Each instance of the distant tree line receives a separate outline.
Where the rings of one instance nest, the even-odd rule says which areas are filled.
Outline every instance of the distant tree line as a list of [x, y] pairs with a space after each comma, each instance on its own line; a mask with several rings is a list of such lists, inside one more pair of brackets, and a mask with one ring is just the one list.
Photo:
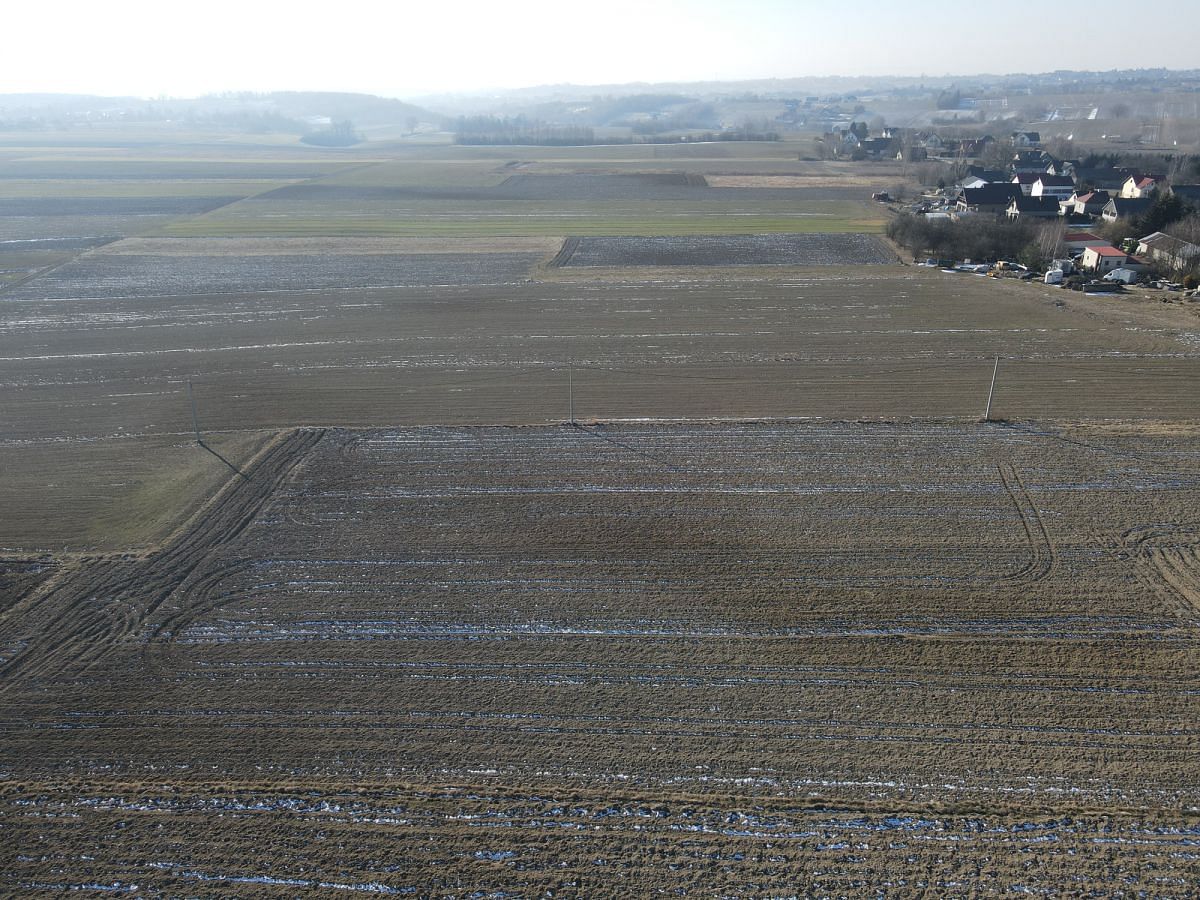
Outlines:
[[472, 145], [583, 146], [605, 144], [661, 144], [718, 141], [778, 141], [781, 135], [772, 131], [760, 131], [747, 127], [726, 131], [711, 131], [674, 135], [636, 135], [629, 137], [597, 136], [594, 129], [585, 126], [553, 125], [519, 116], [508, 118], [489, 116], [469, 116], [456, 119], [454, 140], [457, 144]]
[[472, 145], [584, 146], [598, 143], [593, 129], [587, 126], [569, 125], [551, 125], [524, 117], [464, 116], [456, 119], [454, 140], [456, 144]]
[[914, 258], [929, 257], [945, 260], [970, 260], [988, 262], [1004, 259], [1017, 261], [1033, 269], [1041, 268], [1062, 253], [1063, 224], [1056, 221], [1036, 223], [1020, 219], [1013, 221], [1004, 218], [981, 215], [957, 220], [936, 219], [905, 213], [888, 222], [887, 234], [893, 241], [911, 252]]
[[311, 132], [301, 137], [301, 141], [311, 145], [329, 147], [343, 147], [352, 146], [362, 142], [364, 138], [355, 132], [352, 122], [348, 120], [334, 121], [327, 129]]

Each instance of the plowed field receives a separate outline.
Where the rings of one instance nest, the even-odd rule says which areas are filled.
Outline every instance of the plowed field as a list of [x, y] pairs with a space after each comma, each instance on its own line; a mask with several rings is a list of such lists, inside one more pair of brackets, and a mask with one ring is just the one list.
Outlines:
[[268, 447], [164, 549], [143, 556], [80, 559], [3, 619], [6, 787], [4, 883], [14, 891], [124, 885], [180, 894], [232, 885], [403, 893], [610, 891], [616, 885], [735, 894], [897, 891], [1060, 894], [1064, 885], [1181, 896], [1196, 879], [1200, 591], [1200, 438], [1192, 428], [1159, 433], [1092, 427], [711, 424], [528, 428], [415, 428], [367, 432], [297, 432]]

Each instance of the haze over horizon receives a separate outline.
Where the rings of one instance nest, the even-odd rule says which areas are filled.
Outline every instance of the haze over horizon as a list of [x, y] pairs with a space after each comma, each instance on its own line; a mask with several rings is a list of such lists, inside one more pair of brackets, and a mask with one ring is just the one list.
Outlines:
[[[0, 93], [65, 93], [185, 97], [233, 91], [317, 90], [357, 92], [404, 98], [453, 93], [475, 93], [561, 84], [600, 85], [849, 76], [969, 76], [982, 73], [1196, 67], [1193, 36], [1200, 31], [1200, 5], [1172, 0], [1156, 10], [1156, 21], [1172, 22], [1149, 37], [1128, 37], [1129, 7], [1114, 0], [1095, 0], [1082, 15], [1050, 16], [1043, 4], [1021, 0], [1006, 5], [1000, 26], [948, 0], [922, 0], [903, 6], [872, 0], [845, 7], [770, 0], [750, 0], [735, 7], [717, 0], [646, 2], [618, 0], [593, 8], [530, 0], [517, 10], [474, 1], [385, 12], [358, 0], [340, 5], [336, 15], [274, 0], [254, 5], [212, 0], [203, 13], [132, 0], [118, 9], [72, 1], [54, 6], [20, 6], [6, 12], [11, 35], [20, 35], [0, 61]], [[1065, 39], [1046, 40], [1042, 26], [1061, 21]], [[1003, 20], [1013, 23], [1011, 36], [1003, 33]]]

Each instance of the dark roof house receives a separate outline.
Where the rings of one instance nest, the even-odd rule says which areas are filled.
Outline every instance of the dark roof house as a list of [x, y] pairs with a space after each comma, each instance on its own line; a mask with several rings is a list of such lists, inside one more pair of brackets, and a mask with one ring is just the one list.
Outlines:
[[957, 206], [960, 211], [965, 211], [973, 209], [983, 212], [1004, 213], [1013, 199], [1024, 196], [1019, 185], [1008, 183], [991, 183], [979, 188], [965, 189], [960, 192], [957, 199]]
[[1104, 208], [1102, 216], [1107, 222], [1142, 214], [1148, 210], [1155, 202], [1153, 198], [1130, 198], [1112, 197]]
[[1172, 185], [1170, 189], [1171, 194], [1178, 197], [1182, 200], [1193, 205], [1200, 206], [1200, 185], [1196, 184], [1191, 184], [1187, 185]]
[[1059, 214], [1059, 200], [1053, 196], [1037, 197], [1023, 196], [1013, 198], [1007, 210], [1007, 214], [1010, 219], [1015, 219], [1024, 217], [1035, 218], [1057, 218]]

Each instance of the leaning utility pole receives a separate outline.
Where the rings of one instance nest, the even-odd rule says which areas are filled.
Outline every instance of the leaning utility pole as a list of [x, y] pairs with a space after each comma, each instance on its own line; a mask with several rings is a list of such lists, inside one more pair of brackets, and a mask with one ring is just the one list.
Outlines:
[[197, 444], [203, 444], [198, 423], [197, 410], [193, 390], [192, 382], [189, 378], [187, 382], [187, 392], [191, 413], [192, 422]]
[[995, 357], [995, 362], [985, 411], [984, 422], [991, 421], [990, 413], [991, 409], [998, 370], [998, 365], [999, 359], [998, 354]]

